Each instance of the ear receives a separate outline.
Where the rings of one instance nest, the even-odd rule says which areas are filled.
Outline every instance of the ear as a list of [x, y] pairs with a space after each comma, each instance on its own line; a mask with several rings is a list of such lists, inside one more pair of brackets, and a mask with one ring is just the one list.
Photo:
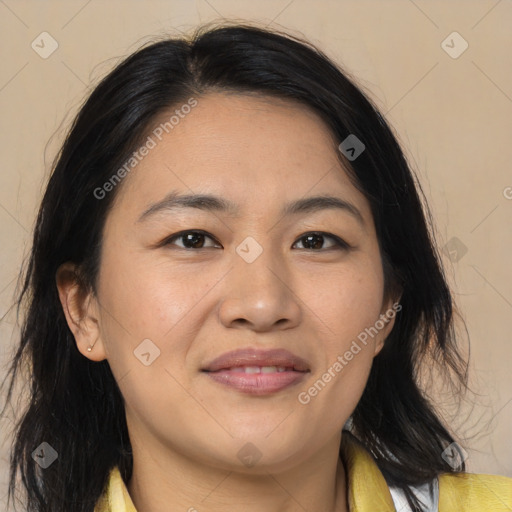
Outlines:
[[384, 346], [386, 338], [388, 337], [394, 326], [396, 315], [402, 310], [402, 305], [400, 304], [401, 294], [397, 297], [384, 301], [379, 319], [384, 325], [380, 330], [375, 345], [374, 358], [381, 351]]
[[[60, 300], [68, 325], [74, 336], [78, 349], [82, 355], [93, 361], [100, 361], [106, 359], [106, 351], [101, 335], [99, 319], [99, 305], [91, 290], [86, 292], [78, 276], [76, 265], [68, 262], [61, 265], [56, 272], [56, 283]], [[93, 347], [89, 352], [88, 347]]]

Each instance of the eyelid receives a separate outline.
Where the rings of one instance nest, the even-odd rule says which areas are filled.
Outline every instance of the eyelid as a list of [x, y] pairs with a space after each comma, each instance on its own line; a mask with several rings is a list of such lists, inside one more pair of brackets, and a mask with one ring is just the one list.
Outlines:
[[[293, 245], [294, 245], [300, 240], [305, 237], [309, 235], [319, 235], [325, 238], [330, 238], [335, 241], [335, 246], [327, 249], [313, 250], [309, 250], [312, 252], [320, 252], [325, 251], [331, 249], [353, 249], [353, 247], [343, 239], [338, 236], [331, 233], [326, 232], [322, 231], [309, 231], [299, 236], [297, 240]], [[308, 250], [307, 248], [303, 250]]]
[[[222, 246], [218, 240], [209, 233], [203, 230], [199, 229], [187, 229], [173, 234], [163, 240], [161, 244], [162, 246], [171, 245], [172, 241], [185, 235], [190, 233], [201, 234], [205, 236], [206, 238], [210, 238], [215, 244]], [[178, 248], [191, 251], [196, 251], [199, 249], [191, 249], [178, 246]], [[202, 247], [201, 249], [210, 248], [214, 248], [212, 247]]]

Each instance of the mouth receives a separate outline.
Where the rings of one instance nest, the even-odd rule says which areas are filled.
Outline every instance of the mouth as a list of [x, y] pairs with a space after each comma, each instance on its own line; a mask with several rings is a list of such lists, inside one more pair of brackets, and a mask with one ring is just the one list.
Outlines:
[[224, 368], [220, 370], [216, 370], [216, 372], [223, 371], [228, 371], [236, 373], [254, 374], [265, 373], [272, 373], [290, 371], [296, 371], [293, 367], [275, 366], [235, 366], [228, 368]]
[[224, 354], [214, 360], [201, 370], [211, 379], [227, 387], [247, 394], [260, 395], [275, 393], [303, 380], [307, 374], [311, 371], [308, 363], [298, 356], [284, 349], [267, 350], [243, 349]]

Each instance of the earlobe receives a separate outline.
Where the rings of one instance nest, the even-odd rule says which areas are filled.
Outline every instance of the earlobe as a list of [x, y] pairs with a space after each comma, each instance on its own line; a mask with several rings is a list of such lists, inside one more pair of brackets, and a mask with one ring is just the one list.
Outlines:
[[388, 323], [383, 330], [379, 335], [375, 344], [374, 355], [374, 357], [378, 355], [384, 346], [385, 343], [388, 336], [392, 329], [393, 321], [393, 320], [389, 321], [388, 322]]
[[394, 326], [395, 322], [395, 318], [397, 314], [401, 309], [401, 305], [399, 304], [400, 296], [396, 300], [391, 303], [389, 303], [387, 308], [382, 310], [380, 319], [385, 322], [385, 324], [380, 333], [377, 341], [375, 347], [374, 357], [378, 355], [384, 346], [385, 342], [392, 330]]
[[105, 348], [101, 336], [98, 311], [96, 300], [90, 291], [85, 290], [78, 276], [76, 265], [68, 262], [61, 265], [56, 272], [56, 283], [61, 304], [68, 325], [75, 339], [77, 347], [81, 354], [93, 361], [100, 361], [106, 358]]
[[384, 346], [386, 338], [384, 337], [380, 337], [375, 345], [374, 356], [374, 357], [378, 355]]

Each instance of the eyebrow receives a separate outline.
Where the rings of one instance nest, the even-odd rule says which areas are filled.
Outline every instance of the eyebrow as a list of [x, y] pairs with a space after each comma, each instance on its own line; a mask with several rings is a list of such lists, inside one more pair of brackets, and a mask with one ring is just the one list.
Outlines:
[[[170, 211], [178, 209], [191, 208], [214, 212], [218, 212], [237, 216], [240, 210], [237, 204], [224, 198], [208, 194], [180, 194], [175, 191], [171, 191], [165, 198], [158, 202], [151, 205], [142, 213], [137, 222], [141, 222], [158, 213], [165, 211]], [[286, 204], [281, 211], [281, 216], [288, 216], [306, 213], [311, 213], [328, 209], [337, 209], [345, 211], [351, 215], [364, 227], [365, 225], [364, 219], [361, 213], [354, 205], [347, 201], [338, 197], [327, 195], [319, 195], [296, 200]]]

